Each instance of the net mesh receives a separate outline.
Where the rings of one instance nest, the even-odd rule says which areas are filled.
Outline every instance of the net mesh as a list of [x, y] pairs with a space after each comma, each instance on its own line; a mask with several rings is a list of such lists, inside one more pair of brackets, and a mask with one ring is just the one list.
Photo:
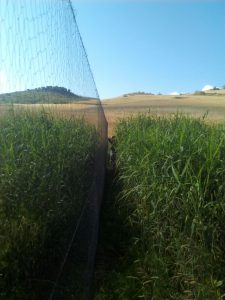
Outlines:
[[91, 295], [91, 287], [97, 241], [99, 216], [104, 180], [107, 140], [107, 124], [88, 59], [77, 24], [72, 3], [68, 0], [0, 0], [0, 245], [0, 299], [89, 299]]

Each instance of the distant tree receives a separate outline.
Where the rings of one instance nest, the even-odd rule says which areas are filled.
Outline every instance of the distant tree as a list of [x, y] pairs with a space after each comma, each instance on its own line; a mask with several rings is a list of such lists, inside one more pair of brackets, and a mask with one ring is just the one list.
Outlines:
[[198, 91], [198, 90], [193, 93], [196, 95], [205, 95], [205, 92], [203, 91]]
[[53, 92], [57, 93], [71, 97], [76, 96], [78, 96], [73, 93], [72, 93], [70, 89], [67, 89], [63, 87], [55, 86], [48, 86], [44, 87], [39, 87], [34, 90], [38, 91], [45, 92], [50, 92], [54, 93]]

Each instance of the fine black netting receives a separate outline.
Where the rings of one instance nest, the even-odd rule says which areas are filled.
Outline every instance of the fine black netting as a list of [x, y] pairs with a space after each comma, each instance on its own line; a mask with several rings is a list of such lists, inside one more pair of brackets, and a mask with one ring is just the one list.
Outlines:
[[77, 25], [72, 3], [68, 0], [0, 0], [0, 7], [0, 299], [35, 299], [90, 299], [97, 239], [99, 216], [104, 180], [107, 138], [107, 124], [82, 40]]

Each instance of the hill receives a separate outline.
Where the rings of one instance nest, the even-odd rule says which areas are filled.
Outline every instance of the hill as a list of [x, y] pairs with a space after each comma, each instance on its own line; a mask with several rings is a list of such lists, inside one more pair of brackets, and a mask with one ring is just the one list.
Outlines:
[[63, 87], [53, 86], [48, 86], [46, 87], [42, 87], [34, 89], [23, 91], [19, 91], [11, 93], [1, 94], [0, 97], [0, 104], [36, 104], [40, 103], [63, 104], [80, 101], [84, 100], [88, 99], [87, 98], [77, 95], [73, 93], [69, 90]]

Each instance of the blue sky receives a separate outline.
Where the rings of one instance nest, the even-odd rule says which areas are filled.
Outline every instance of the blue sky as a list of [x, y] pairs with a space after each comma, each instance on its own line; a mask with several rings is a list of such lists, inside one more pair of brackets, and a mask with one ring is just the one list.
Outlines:
[[4, 93], [32, 89], [43, 86], [61, 86], [70, 89], [75, 93], [84, 96], [97, 97], [96, 89], [82, 45], [73, 16], [69, 2], [64, 0], [0, 0], [0, 93]]
[[218, 86], [225, 85], [225, 1], [183, 0], [176, 1], [164, 0], [153, 1], [131, 0], [107, 0], [97, 1], [73, 0], [73, 5], [76, 11], [77, 21], [87, 52], [98, 90], [101, 98], [111, 97], [130, 92], [141, 91], [157, 93], [190, 92], [201, 89], [208, 84]]
[[[190, 92], [201, 89], [206, 85], [220, 86], [225, 85], [225, 0], [72, 0], [79, 28], [89, 59], [99, 93], [102, 99], [119, 95], [126, 93], [139, 91], [168, 94], [174, 92]], [[75, 24], [68, 0], [0, 0], [0, 93], [29, 89], [42, 86], [53, 85], [63, 86], [80, 95], [97, 97], [96, 90]]]

